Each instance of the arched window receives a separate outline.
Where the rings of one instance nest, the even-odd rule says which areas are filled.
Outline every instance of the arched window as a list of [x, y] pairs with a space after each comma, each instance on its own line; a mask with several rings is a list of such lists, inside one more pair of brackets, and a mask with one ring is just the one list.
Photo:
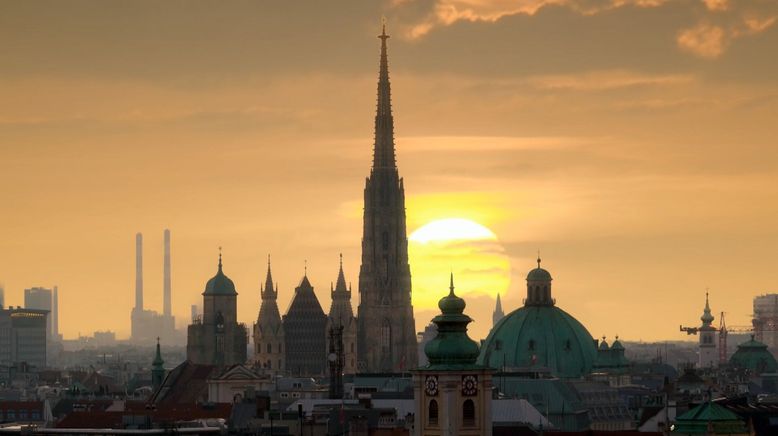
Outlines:
[[282, 350], [282, 345], [280, 342], [278, 345], [278, 352], [280, 353], [284, 352]]
[[475, 408], [474, 403], [470, 398], [463, 403], [462, 410], [463, 426], [468, 427], [475, 426]]
[[271, 353], [272, 351], [272, 344], [268, 343], [267, 346], [267, 353]]
[[350, 352], [353, 353], [355, 352], [354, 347], [355, 347], [353, 342], [351, 342], [350, 345]]
[[531, 352], [532, 351], [535, 349], [535, 341], [532, 339], [530, 339], [528, 344], [528, 348]]
[[436, 400], [432, 399], [429, 404], [428, 411], [428, 426], [438, 426], [438, 404]]
[[391, 349], [391, 322], [386, 318], [383, 322], [381, 330], [381, 346], [384, 353], [389, 353]]

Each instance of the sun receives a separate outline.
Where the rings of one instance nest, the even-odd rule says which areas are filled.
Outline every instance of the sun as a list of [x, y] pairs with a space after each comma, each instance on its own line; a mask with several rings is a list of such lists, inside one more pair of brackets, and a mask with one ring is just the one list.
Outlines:
[[464, 297], [481, 295], [493, 298], [499, 293], [505, 295], [510, 283], [510, 266], [508, 257], [496, 234], [485, 226], [469, 219], [459, 218], [446, 218], [428, 222], [412, 232], [409, 238], [409, 256], [412, 267], [412, 303], [416, 309], [433, 309], [437, 307], [437, 303], [448, 291], [448, 280], [450, 271], [454, 273], [457, 294]]

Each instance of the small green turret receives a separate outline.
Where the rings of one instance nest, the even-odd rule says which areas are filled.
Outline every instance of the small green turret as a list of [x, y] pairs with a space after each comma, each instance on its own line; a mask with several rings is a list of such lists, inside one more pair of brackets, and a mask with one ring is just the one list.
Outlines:
[[476, 363], [479, 353], [479, 345], [467, 336], [467, 325], [472, 322], [471, 318], [463, 313], [466, 306], [465, 301], [454, 294], [453, 273], [451, 274], [450, 293], [439, 301], [440, 314], [431, 321], [437, 325], [438, 333], [434, 339], [427, 343], [424, 349], [429, 361], [428, 368], [441, 369], [462, 369], [468, 367], [477, 367]]
[[156, 347], [156, 354], [154, 359], [152, 363], [152, 386], [155, 391], [161, 386], [165, 376], [164, 362], [161, 355], [160, 340], [158, 336]]

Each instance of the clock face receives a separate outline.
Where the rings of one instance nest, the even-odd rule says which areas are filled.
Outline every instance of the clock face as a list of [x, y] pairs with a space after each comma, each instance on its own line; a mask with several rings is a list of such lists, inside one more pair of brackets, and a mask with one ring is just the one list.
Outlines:
[[478, 384], [477, 376], [473, 375], [466, 375], [462, 377], [462, 394], [465, 396], [475, 396], [477, 393], [477, 382]]
[[438, 392], [438, 380], [437, 376], [430, 375], [425, 378], [425, 391], [428, 396], [436, 396]]

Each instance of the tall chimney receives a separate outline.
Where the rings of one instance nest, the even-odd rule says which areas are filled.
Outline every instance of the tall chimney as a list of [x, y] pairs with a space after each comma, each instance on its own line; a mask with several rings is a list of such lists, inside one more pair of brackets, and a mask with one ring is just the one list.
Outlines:
[[59, 338], [58, 321], [59, 321], [58, 306], [58, 287], [54, 285], [53, 290], [52, 315], [52, 339], [58, 342]]
[[170, 229], [164, 229], [164, 255], [163, 300], [163, 314], [169, 318], [171, 315], [171, 270], [170, 247]]
[[137, 232], [136, 237], [136, 284], [135, 307], [136, 311], [141, 311], [143, 308], [143, 284], [142, 261], [142, 234]]

